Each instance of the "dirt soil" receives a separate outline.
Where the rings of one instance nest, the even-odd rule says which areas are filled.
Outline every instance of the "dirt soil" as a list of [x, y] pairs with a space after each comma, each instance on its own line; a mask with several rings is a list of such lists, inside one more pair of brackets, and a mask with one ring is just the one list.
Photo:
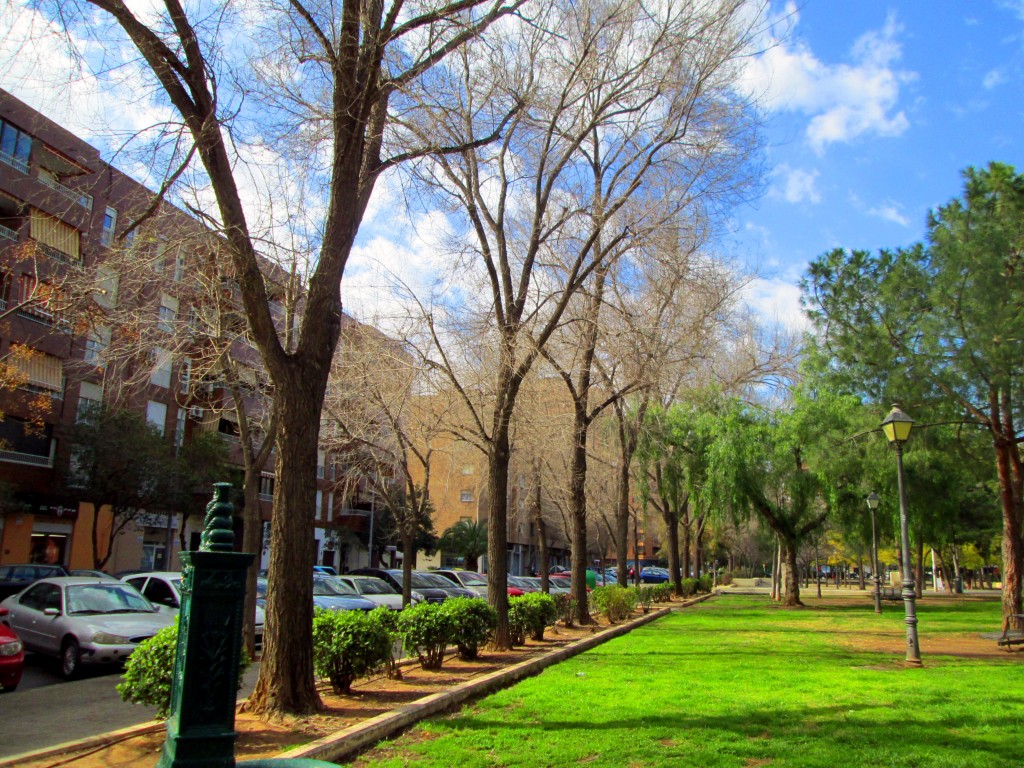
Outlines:
[[[304, 744], [479, 676], [487, 674], [563, 646], [607, 627], [605, 619], [595, 617], [596, 625], [569, 628], [559, 625], [547, 629], [544, 641], [528, 640], [526, 645], [507, 652], [482, 651], [476, 661], [461, 661], [456, 654], [446, 657], [442, 670], [430, 671], [422, 670], [416, 661], [401, 666], [401, 680], [382, 677], [361, 680], [354, 685], [352, 695], [342, 696], [334, 694], [327, 682], [318, 686], [324, 709], [315, 715], [267, 721], [246, 713], [236, 714], [236, 730], [239, 734], [235, 754], [238, 761], [278, 756], [282, 751]], [[164, 724], [155, 724], [146, 732], [132, 735], [108, 745], [21, 763], [18, 768], [152, 768], [158, 759], [165, 737]]]

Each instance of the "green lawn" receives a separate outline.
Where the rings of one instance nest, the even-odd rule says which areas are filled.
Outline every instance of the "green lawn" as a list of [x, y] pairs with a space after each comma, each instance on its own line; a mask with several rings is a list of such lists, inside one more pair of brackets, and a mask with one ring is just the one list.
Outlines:
[[868, 597], [841, 606], [788, 610], [771, 607], [766, 598], [726, 596], [675, 613], [448, 716], [431, 720], [358, 760], [358, 766], [499, 766], [530, 768], [557, 766], [811, 766], [851, 768], [893, 766], [1000, 768], [1024, 765], [1024, 655], [1017, 653], [985, 658], [929, 653], [928, 647], [971, 650], [963, 642], [1000, 628], [998, 602], [925, 602], [918, 605], [924, 669], [903, 669], [902, 604], [889, 604], [883, 617], [873, 615]]

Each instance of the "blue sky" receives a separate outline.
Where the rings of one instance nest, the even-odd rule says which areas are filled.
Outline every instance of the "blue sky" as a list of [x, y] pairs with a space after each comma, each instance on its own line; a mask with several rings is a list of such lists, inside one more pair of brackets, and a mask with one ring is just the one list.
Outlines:
[[927, 211], [960, 193], [962, 168], [997, 160], [1024, 168], [1024, 87], [1024, 2], [954, 2], [950, 0], [913, 0], [901, 2], [809, 0], [798, 7], [777, 5], [775, 12], [790, 11], [788, 30], [777, 27], [777, 43], [758, 64], [759, 82], [768, 83], [766, 136], [769, 173], [765, 194], [736, 212], [736, 254], [759, 267], [764, 279], [754, 286], [750, 296], [766, 311], [791, 324], [797, 322], [795, 285], [809, 261], [834, 247], [875, 249], [905, 245], [924, 239]]
[[[783, 0], [772, 4], [773, 38], [763, 54], [751, 61], [746, 77], [750, 90], [763, 96], [766, 173], [763, 195], [735, 211], [732, 234], [721, 245], [728, 254], [757, 269], [761, 277], [751, 285], [746, 297], [762, 314], [796, 328], [801, 324], [796, 285], [809, 260], [834, 247], [870, 248], [902, 246], [924, 238], [927, 211], [959, 194], [961, 169], [998, 159], [1024, 169], [1024, 92], [1024, 0], [892, 0], [806, 0], [801, 5]], [[99, 147], [110, 146], [110, 136], [147, 128], [170, 116], [167, 109], [139, 94], [130, 66], [119, 68], [120, 82], [101, 82], [87, 72], [78, 73], [49, 22], [33, 11], [29, 0], [8, 0], [0, 35], [0, 85]], [[393, 206], [403, 204], [400, 194], [379, 183], [346, 279], [346, 306], [375, 315], [386, 292], [381, 272], [401, 273], [415, 290], [442, 266], [436, 243], [447, 230], [441, 214], [427, 211], [409, 226], [396, 227]], [[130, 5], [144, 11], [156, 8], [155, 0], [130, 0]], [[258, 197], [259, 180], [249, 181], [248, 187]], [[126, 167], [142, 179], [146, 169]]]

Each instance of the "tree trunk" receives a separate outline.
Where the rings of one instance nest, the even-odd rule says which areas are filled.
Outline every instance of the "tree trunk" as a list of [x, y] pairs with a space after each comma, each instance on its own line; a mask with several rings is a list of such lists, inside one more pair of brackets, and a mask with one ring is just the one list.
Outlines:
[[[666, 533], [668, 540], [668, 557], [670, 575], [676, 596], [683, 597], [683, 592], [680, 571], [680, 547], [678, 518], [670, 513], [666, 506], [663, 510], [663, 517], [666, 527]], [[640, 566], [637, 562], [636, 569], [636, 575], [639, 580]]]
[[489, 505], [488, 536], [488, 601], [497, 613], [497, 621], [493, 637], [493, 645], [496, 650], [508, 650], [512, 648], [508, 616], [507, 571], [507, 503], [508, 472], [510, 457], [509, 422], [507, 413], [503, 415], [496, 408], [492, 438], [488, 446], [488, 489], [490, 494]]
[[[616, 488], [616, 573], [618, 586], [627, 587], [628, 581], [629, 519], [630, 515], [629, 504], [631, 454], [625, 446], [620, 443], [620, 452]], [[623, 430], [620, 425], [620, 441], [624, 438]]]
[[682, 560], [682, 578], [690, 578], [692, 569], [691, 554], [691, 521], [689, 513], [685, 513], [680, 516], [679, 528], [681, 532], [681, 541], [679, 547]]
[[586, 571], [588, 563], [587, 512], [585, 487], [587, 471], [587, 451], [588, 421], [584, 409], [587, 403], [586, 397], [581, 393], [576, 402], [573, 431], [574, 437], [569, 473], [572, 533], [571, 593], [576, 605], [576, 622], [582, 626], [591, 623], [588, 602]]
[[800, 596], [800, 588], [797, 567], [797, 555], [798, 543], [796, 539], [785, 539], [783, 550], [786, 562], [786, 586], [784, 598], [784, 604], [788, 607], [803, 606]]
[[242, 551], [257, 554], [246, 573], [246, 592], [243, 607], [243, 644], [250, 659], [255, 659], [255, 618], [257, 603], [256, 587], [263, 546], [263, 524], [258, 496], [260, 469], [246, 466], [243, 483], [243, 526]]
[[1002, 585], [1001, 603], [1004, 629], [1024, 630], [1024, 622], [1016, 616], [1022, 613], [1022, 591], [1021, 575], [1024, 570], [1024, 545], [1022, 541], [1022, 498], [1019, 466], [1011, 452], [1013, 447], [997, 440], [996, 447], [1001, 506], [1003, 514], [1002, 567], [1001, 571]]
[[[415, 524], [414, 515], [406, 515], [406, 520], [401, 531], [402, 537], [403, 557], [402, 572], [403, 576], [402, 581], [403, 608], [411, 604], [412, 580], [412, 573], [415, 563]], [[475, 564], [470, 570], [476, 570]]]
[[543, 593], [549, 593], [550, 586], [549, 581], [550, 554], [548, 545], [546, 523], [543, 515], [541, 474], [539, 460], [535, 465], [534, 502], [533, 506], [539, 554], [539, 567], [541, 583], [541, 589]]
[[915, 590], [916, 596], [919, 600], [923, 596], [924, 588], [924, 547], [923, 538], [920, 537], [916, 543], [915, 584]]
[[314, 684], [312, 626], [312, 570], [314, 563], [314, 524], [319, 416], [326, 384], [313, 376], [292, 376], [278, 384], [276, 407], [280, 409], [280, 422], [277, 438], [277, 474], [271, 530], [271, 541], [263, 659], [255, 688], [248, 701], [247, 710], [261, 714], [314, 712], [322, 706]]

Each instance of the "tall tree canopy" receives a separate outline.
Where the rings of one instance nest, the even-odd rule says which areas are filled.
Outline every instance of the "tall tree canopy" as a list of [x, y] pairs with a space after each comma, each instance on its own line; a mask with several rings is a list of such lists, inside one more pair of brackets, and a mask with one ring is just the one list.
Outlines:
[[804, 300], [821, 342], [835, 358], [835, 370], [850, 390], [876, 402], [900, 401], [918, 421], [967, 420], [988, 432], [998, 475], [1003, 524], [1003, 615], [1007, 626], [1021, 626], [1015, 615], [1022, 613], [1022, 554], [1021, 519], [1024, 512], [1024, 479], [1020, 452], [1024, 381], [1024, 178], [1008, 165], [993, 162], [983, 169], [967, 168], [962, 195], [929, 214], [927, 242], [894, 251], [869, 252], [834, 250], [813, 262], [803, 283]]

